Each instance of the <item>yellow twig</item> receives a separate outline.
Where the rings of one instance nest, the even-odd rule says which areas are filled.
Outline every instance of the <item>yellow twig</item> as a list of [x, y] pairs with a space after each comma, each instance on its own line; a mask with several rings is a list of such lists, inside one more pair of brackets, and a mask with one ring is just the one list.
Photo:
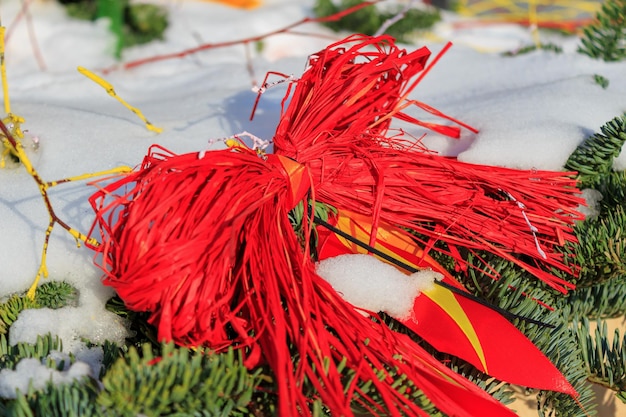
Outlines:
[[94, 238], [89, 238], [85, 235], [77, 230], [71, 227], [57, 216], [53, 208], [48, 195], [48, 189], [62, 183], [90, 178], [98, 176], [128, 172], [132, 169], [128, 167], [118, 167], [110, 170], [89, 174], [85, 174], [56, 181], [48, 182], [44, 181], [33, 166], [24, 150], [20, 141], [14, 137], [15, 129], [19, 129], [19, 124], [13, 124], [13, 128], [9, 129], [5, 123], [6, 120], [14, 120], [7, 118], [0, 122], [0, 129], [9, 149], [17, 156], [28, 173], [36, 182], [49, 215], [49, 222], [46, 229], [40, 265], [33, 283], [27, 293], [28, 297], [33, 298], [38, 284], [42, 276], [47, 277], [48, 275], [46, 264], [47, 251], [50, 237], [55, 224], [59, 224], [62, 227], [75, 238], [78, 245], [82, 242], [87, 242], [97, 247], [98, 243]]
[[101, 171], [93, 173], [88, 173], [49, 182], [45, 183], [47, 188], [53, 187], [64, 183], [76, 181], [82, 181], [87, 179], [111, 175], [127, 173], [132, 171], [132, 168], [127, 166], [121, 166], [108, 170]]
[[46, 229], [40, 264], [34, 281], [27, 293], [28, 298], [34, 298], [37, 286], [42, 276], [47, 277], [48, 273], [46, 262], [49, 240], [55, 224], [58, 224], [66, 230], [75, 238], [78, 245], [82, 242], [87, 242], [97, 247], [98, 242], [66, 224], [55, 213], [48, 195], [48, 189], [62, 183], [82, 180], [105, 175], [125, 173], [133, 170], [128, 167], [118, 167], [113, 169], [95, 173], [90, 173], [51, 182], [44, 181], [33, 166], [22, 145], [21, 140], [24, 136], [20, 125], [25, 122], [22, 117], [12, 114], [8, 92], [8, 86], [4, 56], [4, 38], [5, 28], [0, 25], [0, 75], [2, 79], [4, 106], [7, 116], [0, 121], [0, 139], [4, 148], [0, 156], [0, 167], [4, 167], [5, 159], [9, 154], [15, 155], [28, 173], [36, 182], [49, 215], [49, 222]]
[[11, 113], [10, 102], [8, 94], [8, 84], [6, 75], [5, 58], [5, 45], [4, 41], [5, 33], [5, 27], [0, 26], [0, 71], [2, 79], [2, 88], [3, 92], [5, 113], [10, 114]]
[[534, 43], [537, 48], [541, 48], [541, 43], [539, 33], [539, 24], [537, 12], [537, 7], [536, 0], [530, 0], [528, 6], [529, 20], [529, 24], [532, 34]]
[[82, 74], [96, 83], [106, 90], [108, 94], [115, 98], [123, 105], [128, 109], [137, 115], [145, 124], [146, 128], [157, 133], [161, 133], [163, 129], [155, 126], [150, 122], [146, 118], [138, 108], [132, 106], [124, 100], [116, 93], [114, 88], [112, 84], [102, 78], [94, 73], [83, 67], [77, 67], [78, 71]]
[[[602, 3], [598, 1], [588, 0], [531, 0], [525, 1], [503, 0], [483, 0], [477, 1], [459, 0], [457, 9], [460, 14], [478, 16], [487, 20], [502, 20], [516, 21], [521, 19], [528, 18], [530, 24], [536, 23], [539, 25], [546, 23], [553, 23], [579, 19], [584, 16], [591, 17], [598, 11]], [[536, 17], [531, 17], [532, 13]]]

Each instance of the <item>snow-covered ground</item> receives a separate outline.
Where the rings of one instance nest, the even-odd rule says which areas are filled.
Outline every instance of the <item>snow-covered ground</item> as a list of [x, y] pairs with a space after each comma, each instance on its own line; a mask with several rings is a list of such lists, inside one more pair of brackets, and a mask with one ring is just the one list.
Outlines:
[[[138, 108], [163, 132], [159, 134], [146, 130], [142, 122], [99, 87], [77, 71], [77, 65], [96, 71], [117, 65], [112, 55], [114, 40], [104, 20], [94, 24], [70, 19], [55, 1], [39, 0], [29, 3], [33, 27], [47, 70], [40, 70], [24, 18], [15, 23], [22, 1], [3, 0], [0, 6], [1, 23], [10, 30], [5, 49], [12, 112], [25, 118], [28, 152], [41, 176], [48, 181], [140, 162], [150, 145], [156, 142], [180, 154], [220, 146], [215, 140], [246, 130], [269, 140], [277, 123], [284, 86], [272, 88], [263, 96], [254, 121], [248, 119], [256, 95], [251, 89], [270, 69], [297, 77], [304, 69], [307, 57], [341, 36], [310, 23], [298, 29], [325, 36], [277, 35], [264, 39], [261, 53], [250, 47], [252, 75], [248, 69], [244, 45], [211, 49], [179, 59], [163, 61], [127, 70], [115, 70], [104, 76], [122, 98]], [[577, 53], [578, 39], [544, 34], [541, 40], [555, 42], [564, 48], [564, 54], [539, 51], [512, 58], [500, 56], [499, 52], [531, 44], [532, 36], [528, 29], [512, 25], [475, 26], [464, 30], [455, 28], [448, 16], [431, 34], [408, 49], [426, 45], [436, 54], [448, 40], [455, 43], [411, 95], [481, 130], [479, 134], [465, 132], [459, 141], [428, 134], [424, 142], [431, 148], [469, 162], [524, 168], [560, 169], [576, 146], [610, 119], [626, 111], [626, 63], [605, 63]], [[57, 310], [30, 310], [23, 313], [11, 329], [11, 342], [34, 341], [37, 334], [58, 333], [68, 351], [81, 352], [87, 362], [97, 365], [97, 354], [84, 350], [80, 337], [101, 343], [104, 339], [123, 340], [126, 331], [122, 323], [103, 307], [112, 292], [100, 285], [100, 272], [93, 266], [91, 250], [77, 247], [73, 238], [57, 225], [52, 236], [48, 252], [49, 280], [67, 280], [80, 290], [79, 306]], [[264, 0], [262, 8], [246, 12], [214, 3], [172, 0], [160, 2], [168, 9], [170, 22], [164, 40], [124, 51], [123, 62], [184, 50], [201, 44], [236, 40], [268, 33], [311, 15], [312, 0]], [[48, 217], [35, 182], [20, 166], [0, 170], [0, 297], [28, 289], [36, 273]], [[78, 181], [53, 188], [49, 193], [58, 216], [79, 230], [87, 232], [94, 216], [87, 200], [93, 189]], [[594, 82], [594, 73], [605, 77], [611, 82], [605, 90]], [[626, 152], [616, 162], [616, 169], [626, 169]], [[31, 139], [37, 137], [40, 147], [35, 150]]]

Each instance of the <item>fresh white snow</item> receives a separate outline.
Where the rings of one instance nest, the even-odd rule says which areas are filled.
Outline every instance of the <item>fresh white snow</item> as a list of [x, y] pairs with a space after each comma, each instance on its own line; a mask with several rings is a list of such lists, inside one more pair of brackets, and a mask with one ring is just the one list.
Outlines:
[[385, 312], [397, 319], [401, 320], [410, 317], [413, 307], [415, 298], [423, 291], [431, 288], [434, 281], [443, 278], [442, 274], [426, 269], [407, 275], [391, 265], [381, 261], [370, 255], [362, 254], [346, 254], [323, 260], [318, 263], [316, 272], [323, 278], [347, 301], [356, 307], [373, 312]]
[[17, 390], [23, 393], [28, 392], [30, 385], [34, 390], [44, 389], [49, 382], [56, 384], [66, 384], [86, 376], [91, 376], [91, 369], [87, 363], [80, 361], [74, 363], [65, 371], [59, 371], [50, 368], [36, 359], [32, 358], [25, 358], [18, 363], [15, 370], [7, 369], [0, 370], [0, 397], [9, 398], [16, 398], [16, 394]]

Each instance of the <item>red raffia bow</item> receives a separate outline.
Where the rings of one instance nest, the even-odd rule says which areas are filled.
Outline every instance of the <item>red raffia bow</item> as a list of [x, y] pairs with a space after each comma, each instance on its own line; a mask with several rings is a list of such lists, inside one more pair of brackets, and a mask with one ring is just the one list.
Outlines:
[[[233, 346], [244, 351], [247, 366], [267, 362], [276, 375], [279, 416], [309, 415], [312, 401], [303, 391], [304, 380], [310, 381], [325, 405], [337, 415], [351, 416], [354, 402], [374, 415], [427, 415], [410, 398], [393, 388], [396, 378], [405, 376], [427, 395], [439, 409], [451, 415], [466, 416], [484, 415], [514, 416], [490, 396], [437, 361], [407, 336], [391, 331], [376, 317], [366, 317], [343, 300], [332, 287], [315, 273], [314, 264], [300, 246], [288, 218], [292, 205], [304, 197], [302, 191], [294, 201], [293, 190], [303, 189], [292, 183], [288, 174], [292, 161], [270, 154], [266, 162], [248, 148], [176, 155], [154, 146], [139, 170], [103, 188], [91, 197], [102, 236], [102, 267], [105, 273], [104, 283], [113, 287], [131, 310], [150, 312], [150, 322], [157, 327], [159, 340], [173, 340], [180, 345], [207, 346], [219, 351]], [[380, 404], [361, 385], [371, 382], [380, 396]], [[341, 372], [342, 366], [354, 372], [354, 378]]]
[[[441, 113], [406, 96], [417, 83], [410, 78], [423, 71], [429, 52], [424, 48], [410, 54], [396, 47], [390, 37], [353, 37], [329, 47], [311, 58], [309, 67], [298, 82], [275, 135], [276, 154], [262, 156], [242, 145], [226, 150], [176, 155], [154, 145], [139, 169], [117, 181], [104, 186], [89, 199], [97, 215], [93, 230], [101, 234], [100, 261], [105, 284], [112, 286], [131, 310], [148, 312], [161, 340], [173, 340], [180, 345], [207, 346], [221, 352], [231, 346], [243, 351], [247, 367], [267, 363], [274, 372], [279, 416], [311, 415], [312, 402], [318, 398], [337, 416], [352, 416], [355, 404], [372, 415], [428, 415], [408, 395], [395, 389], [396, 378], [408, 378], [447, 416], [514, 416], [512, 412], [477, 387], [438, 362], [408, 336], [390, 330], [374, 312], [364, 312], [345, 302], [327, 282], [317, 275], [310, 254], [309, 197], [369, 219], [369, 244], [376, 245], [381, 224], [412, 229], [423, 236], [424, 254], [439, 240], [448, 244], [449, 253], [462, 265], [456, 247], [487, 250], [514, 261], [558, 288], [569, 286], [538, 267], [514, 257], [514, 252], [561, 269], [569, 270], [551, 247], [571, 237], [575, 184], [568, 174], [518, 171], [475, 166], [436, 156], [386, 135], [393, 118], [409, 121], [446, 134], [458, 135], [458, 129], [419, 121], [404, 112], [411, 103], [441, 117]], [[289, 221], [289, 210], [303, 202], [305, 239], [303, 248]], [[555, 370], [561, 392], [576, 393]], [[304, 393], [305, 380], [313, 385], [315, 393]], [[373, 384], [373, 392], [361, 389], [365, 383]], [[537, 256], [537, 244], [547, 257]]]

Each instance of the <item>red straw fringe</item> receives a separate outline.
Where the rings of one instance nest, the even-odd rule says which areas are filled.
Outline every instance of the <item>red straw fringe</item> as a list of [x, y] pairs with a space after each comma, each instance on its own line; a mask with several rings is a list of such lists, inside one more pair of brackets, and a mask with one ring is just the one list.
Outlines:
[[549, 269], [554, 268], [575, 275], [577, 270], [554, 249], [566, 241], [577, 241], [572, 233], [573, 221], [583, 218], [576, 210], [582, 202], [572, 173], [541, 171], [524, 171], [463, 163], [422, 150], [398, 136], [387, 137], [392, 119], [410, 122], [458, 138], [459, 128], [423, 122], [403, 112], [409, 105], [417, 105], [435, 115], [456, 122], [450, 117], [420, 102], [406, 99], [417, 83], [409, 80], [423, 70], [430, 53], [425, 47], [410, 53], [395, 46], [392, 38], [385, 36], [377, 37], [355, 36], [335, 44], [311, 57], [309, 67], [296, 83], [289, 105], [284, 109], [274, 140], [276, 153], [295, 159], [310, 168], [320, 200], [335, 207], [348, 209], [373, 217], [373, 240], [379, 219], [415, 231], [426, 249], [446, 250], [434, 247], [438, 240], [447, 244], [449, 253], [463, 269], [465, 262], [458, 249], [485, 250], [517, 264], [563, 293], [575, 285], [553, 275]]

